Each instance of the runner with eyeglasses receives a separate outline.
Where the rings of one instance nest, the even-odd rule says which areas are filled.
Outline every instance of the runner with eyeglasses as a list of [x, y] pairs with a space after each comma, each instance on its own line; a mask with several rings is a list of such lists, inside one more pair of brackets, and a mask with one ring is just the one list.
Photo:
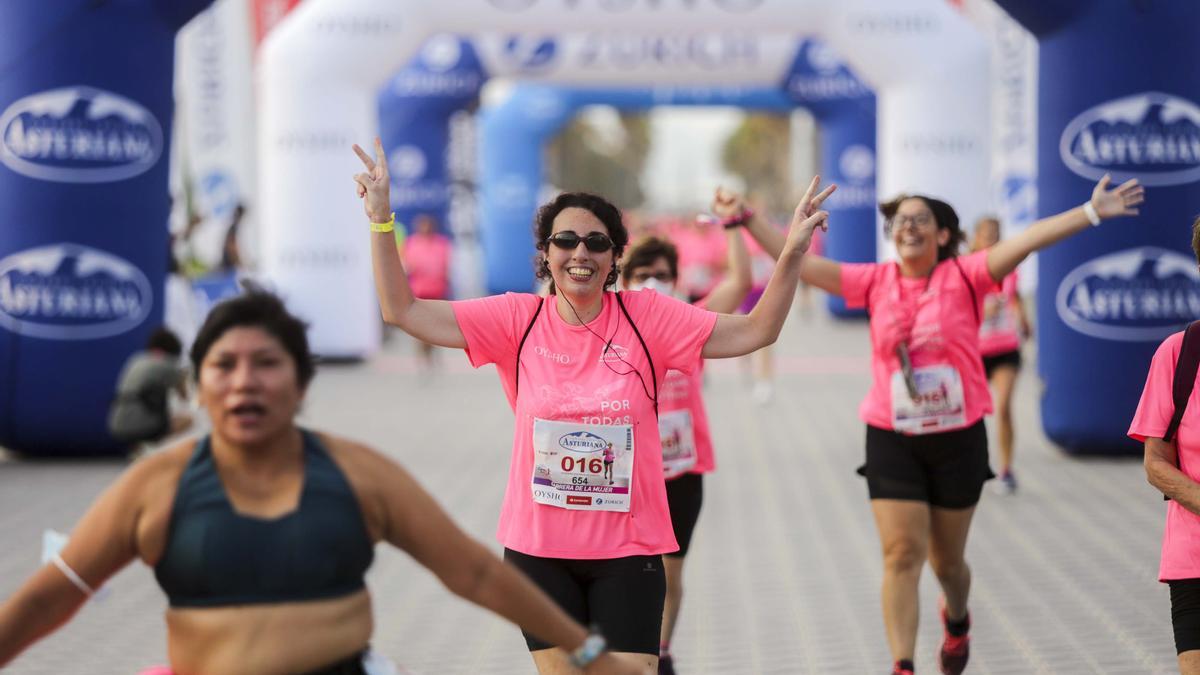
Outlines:
[[[955, 211], [944, 201], [919, 195], [902, 195], [879, 206], [899, 260], [882, 263], [846, 264], [806, 254], [800, 272], [806, 282], [845, 298], [848, 307], [865, 307], [870, 315], [873, 384], [859, 410], [866, 425], [866, 463], [859, 471], [866, 479], [883, 555], [882, 607], [894, 674], [912, 674], [918, 622], [918, 581], [927, 558], [942, 588], [940, 615], [946, 631], [938, 660], [942, 673], [960, 674], [968, 663], [970, 622], [967, 604], [971, 573], [963, 555], [971, 520], [985, 481], [991, 478], [983, 417], [991, 410], [991, 400], [980, 354], [978, 337], [983, 299], [1031, 253], [1083, 231], [1104, 219], [1137, 214], [1136, 206], [1144, 200], [1144, 189], [1133, 179], [1112, 190], [1106, 174], [1083, 205], [1031, 224], [1024, 232], [969, 255], [957, 256], [964, 237]], [[774, 254], [782, 250], [782, 237], [764, 223], [752, 219], [747, 227], [767, 252]]]
[[[703, 501], [703, 474], [715, 470], [715, 459], [703, 394], [703, 360], [699, 360], [691, 374], [670, 370], [659, 391], [659, 423], [667, 497], [672, 525], [679, 549], [663, 556], [666, 581], [666, 592], [659, 652], [659, 675], [673, 675], [675, 671], [670, 648], [683, 597], [683, 567]], [[750, 257], [741, 226], [751, 214], [737, 194], [718, 188], [711, 209], [726, 233], [727, 273], [708, 294], [694, 303], [698, 307], [718, 313], [731, 313], [738, 310], [751, 288]], [[622, 275], [623, 286], [632, 290], [649, 288], [669, 296], [680, 297], [684, 292], [678, 287], [679, 255], [673, 241], [652, 236], [636, 241], [628, 252]]]
[[[459, 302], [414, 299], [390, 234], [388, 163], [377, 139], [374, 158], [354, 146], [367, 171], [354, 176], [371, 226], [376, 286], [384, 319], [419, 339], [445, 347], [465, 349], [472, 365], [495, 364], [516, 417], [509, 477], [497, 533], [507, 560], [522, 570], [578, 622], [597, 626], [614, 652], [639, 656], [646, 667], [657, 668], [664, 593], [662, 554], [677, 550], [664, 487], [657, 398], [668, 369], [691, 373], [700, 359], [740, 356], [773, 342], [778, 336], [796, 290], [802, 260], [815, 227], [826, 227], [827, 213], [808, 208], [815, 191], [810, 189], [778, 251], [780, 262], [757, 307], [747, 316], [717, 314], [649, 290], [610, 292], [629, 236], [618, 210], [603, 198], [585, 193], [563, 193], [541, 207], [535, 218], [536, 277], [551, 280], [549, 297], [516, 292]], [[525, 639], [540, 673], [567, 672], [568, 653], [527, 634]], [[605, 478], [604, 453], [612, 443], [611, 478]]]

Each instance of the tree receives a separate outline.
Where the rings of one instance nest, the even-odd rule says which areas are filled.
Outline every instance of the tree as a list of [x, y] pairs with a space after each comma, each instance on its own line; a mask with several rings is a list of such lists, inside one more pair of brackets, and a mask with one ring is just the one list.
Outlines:
[[623, 209], [633, 209], [643, 204], [646, 199], [641, 185], [641, 175], [651, 144], [648, 122], [645, 115], [620, 113], [621, 138], [619, 143], [612, 143], [595, 124], [582, 116], [577, 117], [547, 146], [547, 179], [561, 189], [570, 191], [581, 190], [601, 194]]
[[743, 121], [730, 135], [723, 146], [722, 163], [725, 169], [737, 175], [744, 180], [748, 193], [757, 193], [771, 213], [790, 213], [790, 201], [793, 197], [792, 178], [790, 168], [790, 119], [784, 116], [759, 113], [746, 114]]

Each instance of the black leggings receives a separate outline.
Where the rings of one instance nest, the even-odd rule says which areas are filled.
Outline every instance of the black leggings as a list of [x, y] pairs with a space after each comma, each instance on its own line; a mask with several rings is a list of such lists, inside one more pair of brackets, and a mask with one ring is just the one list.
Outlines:
[[[576, 621], [586, 626], [596, 625], [604, 636], [610, 651], [658, 654], [665, 590], [665, 577], [661, 555], [640, 556], [595, 560], [544, 558], [528, 555], [505, 548], [504, 560], [519, 569]], [[535, 651], [555, 646], [523, 631], [529, 650]]]
[[364, 650], [337, 662], [310, 672], [304, 675], [367, 675], [364, 668], [363, 661], [366, 650]]

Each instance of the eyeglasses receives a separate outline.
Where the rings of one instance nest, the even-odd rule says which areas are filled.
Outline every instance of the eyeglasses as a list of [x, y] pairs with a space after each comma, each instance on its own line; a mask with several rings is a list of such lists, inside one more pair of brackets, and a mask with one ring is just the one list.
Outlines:
[[889, 223], [889, 228], [901, 228], [907, 226], [914, 228], [924, 228], [934, 223], [934, 219], [931, 213], [926, 212], [915, 215], [899, 215], [893, 216]]
[[575, 250], [582, 240], [588, 251], [595, 253], [606, 252], [613, 248], [614, 242], [608, 235], [598, 232], [593, 232], [583, 237], [572, 231], [561, 231], [550, 237], [545, 241], [561, 249], [568, 250]]
[[661, 271], [656, 273], [642, 272], [634, 272], [631, 276], [631, 280], [635, 283], [642, 283], [651, 278], [663, 283], [668, 283], [674, 281], [674, 276], [669, 272], [665, 271]]

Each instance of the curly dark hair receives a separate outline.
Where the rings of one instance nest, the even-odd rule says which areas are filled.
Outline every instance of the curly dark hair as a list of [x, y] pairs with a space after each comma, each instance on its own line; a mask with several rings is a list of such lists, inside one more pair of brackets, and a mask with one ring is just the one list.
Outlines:
[[251, 288], [242, 294], [221, 302], [212, 309], [198, 332], [190, 353], [194, 377], [199, 380], [201, 364], [213, 345], [229, 330], [241, 327], [252, 327], [261, 329], [278, 340], [293, 359], [300, 388], [305, 389], [315, 374], [315, 362], [309, 347], [306, 334], [307, 324], [290, 313], [278, 296], [258, 288]]
[[[623, 222], [619, 209], [603, 197], [585, 192], [563, 192], [538, 209], [534, 225], [535, 246], [539, 253], [534, 258], [535, 275], [539, 280], [551, 278], [547, 257], [548, 240], [552, 232], [554, 220], [566, 208], [581, 208], [590, 212], [602, 222], [614, 244], [614, 265], [605, 279], [604, 288], [608, 288], [616, 283], [620, 271], [615, 259], [621, 257], [629, 240], [628, 231]], [[555, 293], [554, 282], [550, 280], [550, 292]]]
[[889, 237], [891, 233], [891, 223], [902, 202], [909, 199], [918, 199], [924, 202], [933, 214], [938, 230], [944, 229], [949, 231], [950, 237], [949, 241], [938, 248], [938, 262], [957, 256], [965, 240], [966, 234], [961, 228], [958, 216], [952, 207], [944, 201], [923, 195], [900, 194], [891, 200], [879, 204], [879, 209], [885, 220], [884, 231]]
[[627, 284], [630, 279], [635, 268], [653, 265], [660, 258], [664, 258], [667, 262], [673, 278], [678, 278], [678, 251], [676, 246], [668, 240], [660, 237], [648, 236], [637, 240], [629, 249], [629, 255], [623, 266], [622, 278]]

